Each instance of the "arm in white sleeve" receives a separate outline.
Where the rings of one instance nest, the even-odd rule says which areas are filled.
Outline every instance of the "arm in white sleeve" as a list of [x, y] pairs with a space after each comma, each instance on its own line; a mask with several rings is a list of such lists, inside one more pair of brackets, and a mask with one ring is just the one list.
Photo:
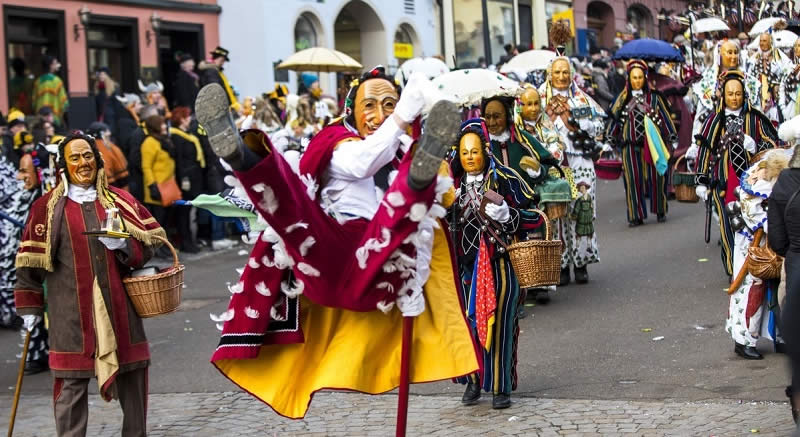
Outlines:
[[393, 117], [388, 117], [384, 122], [373, 134], [362, 140], [356, 141], [346, 141], [339, 144], [334, 151], [329, 168], [329, 175], [338, 179], [349, 180], [358, 180], [371, 177], [385, 165], [392, 161], [395, 156], [400, 142], [399, 138], [404, 132]]
[[744, 147], [748, 152], [752, 153], [756, 153], [756, 144], [754, 140], [751, 136], [747, 135], [744, 135], [743, 144]]

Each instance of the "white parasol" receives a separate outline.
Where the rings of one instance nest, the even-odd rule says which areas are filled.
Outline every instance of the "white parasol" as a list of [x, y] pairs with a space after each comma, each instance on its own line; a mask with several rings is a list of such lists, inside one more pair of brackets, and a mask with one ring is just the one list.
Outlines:
[[770, 28], [774, 26], [778, 22], [783, 21], [783, 19], [779, 17], [767, 17], [769, 18], [764, 18], [756, 22], [751, 28], [749, 32], [749, 37], [755, 37], [755, 36], [765, 32]]
[[483, 99], [495, 96], [517, 97], [521, 94], [522, 90], [516, 81], [510, 79], [498, 73], [485, 69], [463, 69], [449, 72], [434, 79], [433, 84], [443, 93], [454, 98], [455, 103], [467, 107], [480, 104]]
[[[794, 44], [798, 37], [795, 33], [787, 30], [781, 30], [772, 33], [775, 48], [791, 48]], [[756, 38], [747, 45], [748, 49], [758, 49], [760, 40]]]
[[555, 52], [547, 50], [530, 50], [521, 53], [502, 65], [500, 72], [503, 73], [522, 71], [528, 72], [536, 70], [542, 70], [546, 69], [551, 61], [557, 56]]
[[692, 25], [692, 33], [700, 33], [722, 31], [729, 31], [730, 29], [728, 25], [722, 20], [718, 18], [713, 17], [696, 20]]
[[357, 72], [364, 67], [354, 59], [344, 53], [335, 50], [322, 47], [313, 47], [295, 53], [278, 65], [278, 69], [286, 69], [298, 71], [335, 72]]
[[437, 77], [450, 71], [447, 65], [439, 59], [431, 57], [427, 58], [418, 57], [405, 61], [395, 75], [395, 79], [404, 86], [413, 72], [421, 72], [427, 76], [430, 79]]

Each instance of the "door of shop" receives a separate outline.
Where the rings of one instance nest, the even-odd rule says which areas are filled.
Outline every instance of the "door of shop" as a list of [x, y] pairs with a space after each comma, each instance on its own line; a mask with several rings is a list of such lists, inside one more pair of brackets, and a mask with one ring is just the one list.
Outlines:
[[174, 107], [174, 82], [180, 67], [176, 57], [183, 53], [187, 53], [192, 55], [197, 66], [205, 58], [204, 29], [202, 24], [173, 22], [162, 22], [159, 32], [158, 42], [159, 56], [159, 76], [165, 87], [164, 94], [170, 107]]
[[137, 21], [135, 18], [100, 16], [92, 14], [87, 32], [87, 53], [90, 89], [94, 90], [95, 80], [94, 72], [101, 67], [109, 68], [111, 78], [118, 83], [121, 88], [120, 92], [138, 92], [137, 81], [139, 74], [139, 55]]
[[[9, 107], [15, 107], [27, 114], [32, 113], [31, 95], [34, 79], [44, 72], [42, 61], [45, 54], [56, 56], [64, 66], [68, 65], [65, 58], [64, 23], [64, 15], [62, 11], [11, 6], [3, 6], [4, 28], [6, 39], [6, 56], [8, 103]], [[60, 75], [68, 91], [66, 68], [62, 68]]]

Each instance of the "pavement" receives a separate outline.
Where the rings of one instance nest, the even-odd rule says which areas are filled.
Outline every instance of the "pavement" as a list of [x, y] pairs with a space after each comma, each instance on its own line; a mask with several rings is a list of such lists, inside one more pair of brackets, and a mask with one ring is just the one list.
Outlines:
[[[728, 306], [727, 281], [721, 267], [718, 245], [703, 243], [703, 205], [671, 202], [667, 223], [657, 224], [652, 216], [645, 226], [628, 229], [621, 180], [598, 183], [598, 234], [601, 263], [589, 267], [590, 284], [560, 287], [547, 305], [527, 304], [528, 317], [520, 321], [518, 387], [512, 408], [502, 411], [490, 410], [490, 397], [477, 407], [463, 407], [458, 403], [464, 388], [449, 381], [411, 386], [409, 435], [432, 434], [544, 435], [632, 433], [636, 435], [789, 435], [794, 428], [783, 390], [788, 383], [788, 361], [763, 341], [758, 345], [766, 359], [746, 362], [733, 354], [733, 343], [723, 328]], [[248, 260], [242, 246], [231, 250], [181, 257], [187, 268], [182, 307], [175, 314], [144, 320], [151, 346], [149, 435], [385, 435], [393, 432], [397, 395], [364, 396], [360, 394], [323, 392], [317, 395], [305, 420], [293, 421], [281, 418], [267, 406], [238, 391], [207, 362], [219, 335], [208, 315], [225, 311], [229, 297], [225, 284], [237, 278], [235, 270]], [[25, 377], [15, 436], [54, 436], [51, 401], [52, 379], [47, 373]], [[17, 333], [0, 330], [0, 429], [7, 424], [16, 374], [20, 339]], [[122, 416], [116, 403], [107, 404], [94, 395], [91, 399], [89, 436], [118, 435]]]

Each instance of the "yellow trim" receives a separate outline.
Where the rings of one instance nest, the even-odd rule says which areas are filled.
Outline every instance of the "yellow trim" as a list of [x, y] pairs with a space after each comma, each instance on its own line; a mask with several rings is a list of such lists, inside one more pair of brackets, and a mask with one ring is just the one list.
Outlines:
[[43, 242], [40, 242], [29, 240], [25, 241], [23, 241], [20, 245], [20, 247], [28, 247], [43, 248], [47, 248], [47, 244]]

